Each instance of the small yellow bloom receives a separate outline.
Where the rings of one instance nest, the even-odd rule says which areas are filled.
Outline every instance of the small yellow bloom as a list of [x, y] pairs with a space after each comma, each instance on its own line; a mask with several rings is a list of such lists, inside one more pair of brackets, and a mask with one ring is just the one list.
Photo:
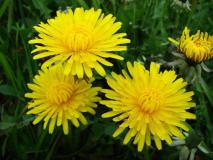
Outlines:
[[161, 140], [164, 140], [171, 145], [173, 136], [183, 139], [184, 137], [180, 129], [188, 131], [188, 128], [184, 122], [187, 119], [195, 119], [195, 115], [186, 111], [188, 109], [195, 106], [195, 103], [191, 102], [192, 98], [193, 92], [186, 92], [185, 88], [187, 84], [182, 78], [178, 78], [174, 71], [169, 71], [159, 72], [160, 68], [160, 64], [151, 63], [150, 67], [150, 71], [145, 69], [143, 65], [139, 62], [134, 62], [133, 66], [129, 61], [127, 65], [130, 75], [124, 70], [122, 70], [123, 75], [114, 73], [112, 71], [112, 77], [107, 77], [107, 82], [111, 89], [103, 89], [105, 96], [110, 100], [102, 100], [101, 104], [105, 105], [112, 110], [103, 114], [102, 118], [114, 117], [113, 121], [120, 124], [118, 129], [114, 132], [113, 137], [115, 137], [122, 133], [124, 130], [128, 130], [123, 143], [126, 144], [133, 138], [134, 139], [133, 143], [138, 145], [138, 151], [142, 151], [145, 143], [149, 146], [151, 145], [151, 139], [153, 138], [158, 149], [162, 148]]
[[115, 22], [116, 18], [110, 14], [106, 16], [102, 13], [101, 9], [95, 10], [93, 8], [89, 10], [85, 10], [82, 8], [77, 8], [73, 12], [71, 8], [64, 12], [58, 11], [56, 17], [48, 20], [47, 23], [41, 23], [37, 26], [34, 27], [37, 32], [39, 32], [38, 38], [29, 41], [30, 44], [37, 44], [35, 49], [31, 52], [36, 54], [33, 59], [38, 59], [50, 56], [50, 59], [45, 62], [42, 66], [42, 68], [48, 67], [52, 64], [60, 62], [64, 64], [65, 68], [64, 73], [67, 74], [72, 73], [72, 75], [77, 75], [80, 79], [85, 75], [90, 78], [92, 75], [92, 69], [94, 68], [101, 76], [105, 76], [105, 70], [101, 64], [108, 66], [112, 66], [114, 65], [105, 59], [108, 58], [112, 58], [120, 60], [124, 58], [112, 52], [119, 51], [125, 51], [128, 47], [122, 44], [130, 43], [130, 39], [124, 38], [127, 33], [116, 33], [121, 27], [121, 22]]
[[68, 134], [69, 130], [68, 123], [69, 119], [75, 127], [79, 127], [79, 120], [83, 124], [87, 124], [87, 120], [82, 113], [84, 112], [88, 112], [92, 114], [96, 114], [94, 109], [98, 106], [94, 103], [99, 101], [101, 99], [97, 95], [100, 88], [98, 87], [92, 87], [91, 83], [84, 80], [78, 80], [73, 76], [69, 74], [65, 75], [63, 72], [63, 67], [60, 65], [56, 65], [48, 69], [40, 70], [38, 75], [36, 75], [34, 79], [34, 83], [28, 84], [28, 88], [32, 89], [32, 93], [26, 93], [25, 97], [33, 99], [28, 105], [29, 110], [26, 114], [33, 114], [37, 116], [33, 122], [34, 125], [38, 123], [43, 120], [44, 120], [43, 128], [45, 129], [49, 123], [49, 134], [53, 133], [55, 125], [60, 126], [62, 125], [63, 127], [64, 134]]
[[178, 46], [179, 51], [183, 54], [189, 59], [191, 60], [199, 63], [205, 60], [207, 60], [213, 57], [213, 36], [208, 35], [208, 34], [206, 31], [205, 33], [201, 32], [198, 30], [196, 34], [190, 36], [190, 31], [186, 26], [185, 28], [180, 39], [180, 40], [177, 41], [171, 38], [168, 39], [173, 43]]

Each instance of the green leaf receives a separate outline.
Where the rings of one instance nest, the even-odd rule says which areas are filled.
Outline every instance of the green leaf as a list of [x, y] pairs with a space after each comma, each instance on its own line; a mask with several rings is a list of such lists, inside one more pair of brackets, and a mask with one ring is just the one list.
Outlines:
[[14, 88], [16, 85], [14, 73], [11, 67], [11, 66], [8, 61], [6, 57], [3, 53], [0, 52], [0, 64], [3, 68], [4, 74], [6, 75], [7, 79], [11, 81], [13, 85]]
[[105, 134], [111, 136], [112, 136], [112, 135], [116, 129], [117, 127], [118, 126], [114, 123], [108, 123], [107, 125], [106, 123], [105, 130]]
[[45, 159], [46, 160], [50, 160], [53, 155], [55, 149], [59, 140], [61, 135], [59, 134], [54, 141], [53, 145], [52, 145], [48, 151], [47, 155]]
[[112, 4], [114, 14], [116, 11], [116, 0], [110, 0]]
[[34, 7], [40, 11], [42, 15], [46, 16], [44, 17], [49, 17], [51, 10], [47, 8], [46, 4], [44, 4], [48, 1], [42, 0], [32, 0]]
[[4, 130], [12, 127], [16, 124], [13, 122], [0, 122], [0, 130]]
[[201, 76], [199, 83], [200, 81], [200, 84], [203, 89], [203, 90], [207, 97], [212, 106], [213, 106], [213, 96], [212, 91], [206, 83], [202, 77]]
[[5, 0], [3, 4], [1, 5], [0, 10], [0, 19], [2, 16], [5, 12], [5, 11], [10, 4], [10, 1], [12, 0]]
[[8, 9], [8, 18], [7, 29], [8, 33], [10, 33], [12, 25], [13, 15], [13, 11], [14, 1], [11, 1]]
[[32, 122], [34, 120], [35, 116], [28, 115], [24, 115], [23, 118], [23, 120], [18, 124], [17, 128], [22, 128], [30, 124], [30, 122]]
[[196, 148], [201, 141], [201, 137], [194, 131], [192, 129], [189, 133], [189, 136], [185, 139], [186, 141], [186, 146], [190, 148], [190, 149], [195, 148]]
[[92, 0], [92, 2], [93, 6], [97, 9], [100, 8], [100, 1], [98, 0]]
[[7, 143], [8, 141], [8, 137], [6, 137], [3, 142], [2, 147], [2, 152], [3, 158], [5, 156]]
[[103, 129], [105, 125], [100, 123], [96, 123], [92, 126], [91, 130], [92, 128], [92, 138], [94, 138], [96, 140], [98, 140], [102, 135], [103, 137], [104, 131]]
[[188, 148], [189, 147], [183, 146], [180, 151], [179, 158], [179, 160], [187, 160], [189, 156], [190, 152]]
[[85, 9], [89, 9], [89, 7], [85, 1], [83, 0], [77, 0], [80, 5]]
[[198, 149], [204, 153], [207, 154], [211, 153], [210, 152], [210, 151], [206, 144], [202, 141], [198, 146]]
[[4, 95], [13, 96], [17, 97], [19, 95], [17, 93], [13, 87], [9, 85], [0, 85], [0, 93]]
[[189, 160], [194, 160], [195, 158], [195, 154], [197, 150], [197, 148], [193, 148], [191, 151], [190, 155]]

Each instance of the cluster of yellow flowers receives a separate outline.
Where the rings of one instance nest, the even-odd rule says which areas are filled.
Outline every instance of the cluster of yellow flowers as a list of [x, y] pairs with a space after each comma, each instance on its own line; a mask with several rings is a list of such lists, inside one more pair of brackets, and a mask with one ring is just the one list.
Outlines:
[[[62, 126], [64, 134], [69, 134], [69, 121], [77, 128], [80, 122], [86, 126], [87, 120], [84, 111], [94, 115], [98, 102], [111, 109], [102, 115], [103, 118], [113, 117], [112, 121], [120, 123], [118, 129], [114, 132], [113, 137], [119, 136], [125, 129], [127, 133], [124, 139], [124, 144], [126, 144], [134, 137], [133, 143], [138, 145], [138, 151], [142, 151], [145, 144], [151, 146], [151, 139], [153, 139], [158, 149], [162, 148], [161, 140], [165, 140], [168, 144], [172, 144], [172, 137], [184, 138], [182, 131], [188, 131], [189, 129], [185, 123], [185, 119], [195, 119], [195, 115], [186, 111], [195, 105], [192, 101], [193, 92], [187, 92], [186, 87], [187, 83], [181, 78], [177, 78], [175, 71], [160, 71], [160, 65], [156, 63], [152, 62], [148, 71], [141, 62], [137, 61], [133, 62], [127, 62], [128, 71], [122, 70], [120, 75], [113, 72], [107, 76], [103, 66], [114, 66], [111, 62], [107, 61], [107, 58], [111, 58], [123, 60], [123, 57], [113, 52], [118, 51], [127, 51], [126, 44], [130, 42], [125, 33], [117, 33], [121, 26], [121, 22], [115, 22], [116, 18], [110, 14], [105, 16], [100, 9], [96, 10], [92, 9], [86, 10], [82, 8], [76, 8], [75, 10], [69, 9], [65, 11], [57, 11], [57, 17], [47, 20], [47, 23], [41, 23], [33, 28], [39, 33], [38, 37], [28, 42], [36, 47], [32, 52], [34, 55], [34, 59], [49, 57], [42, 65], [38, 73], [34, 78], [33, 83], [28, 84], [28, 88], [32, 90], [31, 93], [26, 93], [25, 97], [32, 99], [28, 104], [28, 110], [27, 114], [33, 114], [37, 116], [33, 122], [34, 125], [44, 120], [44, 130], [48, 125], [49, 133], [53, 133], [55, 126]], [[169, 39], [178, 46], [179, 50], [188, 58], [200, 62], [213, 56], [212, 50], [213, 38], [205, 34], [199, 32], [195, 35], [189, 37], [189, 31], [186, 27], [180, 40]], [[92, 86], [94, 69], [100, 75], [105, 77], [110, 89], [104, 89]], [[98, 95], [99, 91], [105, 93], [105, 98], [103, 101]]]

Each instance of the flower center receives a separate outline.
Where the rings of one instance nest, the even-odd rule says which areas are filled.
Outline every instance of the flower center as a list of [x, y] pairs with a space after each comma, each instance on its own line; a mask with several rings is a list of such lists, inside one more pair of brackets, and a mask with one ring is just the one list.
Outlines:
[[156, 111], [160, 108], [161, 105], [162, 107], [162, 98], [160, 94], [160, 93], [157, 92], [152, 90], [148, 90], [150, 91], [146, 91], [141, 94], [138, 99], [138, 103], [140, 107], [140, 108], [143, 112], [150, 113], [150, 114]]
[[85, 27], [73, 27], [66, 36], [65, 47], [68, 53], [69, 52], [83, 52], [88, 50], [92, 47], [93, 43], [93, 35], [90, 30]]
[[47, 97], [50, 102], [54, 104], [61, 105], [59, 104], [67, 103], [71, 98], [73, 94], [73, 89], [71, 85], [69, 84], [63, 83], [62, 83], [55, 85], [51, 86], [48, 92], [47, 93]]
[[202, 46], [201, 45], [201, 41], [197, 40], [193, 43], [198, 47]]
[[211, 43], [210, 42], [198, 39], [199, 40], [195, 40], [194, 43], [194, 45], [199, 48], [203, 48], [210, 49], [211, 47]]

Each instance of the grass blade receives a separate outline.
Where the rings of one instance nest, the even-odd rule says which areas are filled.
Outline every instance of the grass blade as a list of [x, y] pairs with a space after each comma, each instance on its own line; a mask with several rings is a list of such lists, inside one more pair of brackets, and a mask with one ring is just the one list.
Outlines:
[[78, 0], [78, 3], [85, 9], [89, 9], [89, 7], [85, 1], [83, 0]]
[[11, 0], [5, 0], [0, 9], [0, 19], [2, 17], [5, 12], [5, 11], [9, 5]]
[[14, 88], [16, 88], [16, 83], [15, 78], [14, 74], [15, 75], [11, 67], [11, 66], [8, 61], [6, 57], [3, 53], [0, 52], [0, 65], [1, 65], [6, 76], [8, 80], [10, 80]]

